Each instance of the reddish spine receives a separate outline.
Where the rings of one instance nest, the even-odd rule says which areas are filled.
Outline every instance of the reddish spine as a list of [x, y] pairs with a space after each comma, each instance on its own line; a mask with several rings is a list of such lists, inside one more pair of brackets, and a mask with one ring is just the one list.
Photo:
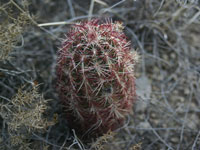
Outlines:
[[82, 134], [86, 133], [89, 135], [100, 135], [110, 130], [114, 130], [122, 125], [127, 114], [131, 112], [134, 100], [136, 96], [135, 91], [135, 87], [134, 66], [137, 60], [137, 56], [136, 53], [131, 51], [130, 43], [124, 33], [122, 24], [118, 22], [113, 23], [110, 21], [103, 23], [99, 23], [99, 20], [92, 20], [74, 24], [63, 42], [58, 54], [57, 67], [57, 88], [60, 98], [64, 103], [68, 121], [72, 128], [75, 128], [77, 132]]

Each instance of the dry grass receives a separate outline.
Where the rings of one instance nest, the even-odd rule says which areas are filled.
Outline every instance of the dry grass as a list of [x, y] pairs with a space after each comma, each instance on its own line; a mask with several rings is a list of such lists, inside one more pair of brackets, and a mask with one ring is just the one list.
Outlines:
[[[32, 132], [29, 137], [25, 136], [28, 132], [13, 132], [13, 138], [16, 143], [23, 142], [29, 144], [24, 146], [30, 147], [34, 144], [38, 146], [37, 149], [61, 150], [68, 149], [90, 149], [92, 144], [83, 144], [78, 138], [74, 130], [70, 132], [59, 102], [55, 89], [55, 74], [56, 54], [62, 38], [69, 28], [69, 24], [73, 22], [94, 17], [111, 17], [115, 20], [119, 20], [123, 22], [126, 27], [125, 30], [127, 35], [131, 41], [133, 46], [140, 54], [140, 64], [137, 68], [137, 88], [138, 100], [134, 107], [134, 114], [127, 118], [127, 124], [116, 132], [118, 133], [108, 142], [100, 142], [104, 149], [126, 150], [137, 149], [138, 147], [142, 150], [153, 150], [157, 149], [162, 150], [198, 150], [200, 147], [200, 130], [199, 126], [200, 122], [200, 70], [199, 66], [200, 62], [200, 3], [196, 0], [114, 0], [86, 0], [82, 1], [78, 0], [61, 0], [57, 1], [49, 0], [38, 1], [34, 0], [29, 1], [27, 7], [18, 0], [16, 0], [17, 7], [10, 1], [2, 4], [0, 9], [1, 13], [4, 17], [0, 17], [0, 60], [0, 97], [6, 106], [14, 107], [16, 98], [13, 97], [22, 85], [32, 83], [37, 80], [41, 87], [37, 89], [39, 93], [43, 93], [45, 99], [53, 99], [47, 104], [51, 107], [48, 113], [49, 117], [56, 113], [57, 115], [58, 123], [53, 126], [48, 127], [44, 132]], [[3, 149], [3, 142], [7, 138], [6, 145], [12, 147], [16, 144], [11, 144], [11, 140], [7, 131], [8, 126], [12, 127], [13, 120], [19, 126], [24, 125], [31, 128], [31, 121], [6, 119], [6, 116], [1, 115], [1, 140], [0, 148]], [[8, 117], [13, 118], [12, 112], [17, 113], [22, 113], [16, 108], [8, 113]], [[26, 117], [32, 109], [24, 111]], [[30, 30], [24, 30], [28, 24]], [[22, 136], [22, 138], [15, 138], [15, 135]], [[36, 20], [29, 16], [37, 16]], [[8, 56], [13, 56], [7, 61]], [[25, 141], [16, 141], [16, 139]]]
[[[23, 37], [22, 35], [25, 28], [27, 26], [31, 24], [31, 22], [29, 18], [28, 5], [29, 4], [24, 1], [22, 4], [24, 10], [22, 13], [20, 10], [16, 10], [15, 6], [16, 7], [14, 2], [12, 1], [7, 2], [9, 3], [3, 3], [1, 7], [0, 5], [0, 14], [2, 24], [1, 22], [0, 26], [0, 50], [1, 48], [0, 55], [0, 60], [3, 61], [10, 58], [10, 53], [11, 53], [13, 49], [23, 47], [24, 41]], [[20, 40], [21, 44], [19, 47], [17, 44]]]

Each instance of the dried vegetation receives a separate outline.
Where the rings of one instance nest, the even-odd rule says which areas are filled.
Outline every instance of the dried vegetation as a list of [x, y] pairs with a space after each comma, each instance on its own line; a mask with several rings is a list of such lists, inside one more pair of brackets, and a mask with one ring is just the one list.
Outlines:
[[[164, 149], [173, 150], [198, 150], [200, 146], [200, 72], [199, 66], [200, 62], [200, 3], [196, 0], [96, 0], [61, 0], [57, 1], [49, 0], [38, 1], [34, 0], [29, 1], [28, 7], [18, 0], [12, 1], [6, 1], [0, 0], [0, 10], [1, 14], [0, 21], [0, 89], [1, 106], [6, 106], [1, 109], [1, 128], [0, 149], [20, 149], [16, 143], [24, 142], [20, 144], [33, 149], [47, 149], [51, 150], [78, 149], [98, 149], [99, 145], [104, 149], [127, 150], [138, 149], [145, 150]], [[97, 142], [96, 146], [91, 147], [92, 144], [83, 144], [76, 135], [75, 131], [70, 132], [66, 122], [55, 89], [55, 71], [56, 53], [61, 41], [58, 37], [63, 37], [69, 28], [69, 24], [90, 17], [111, 17], [115, 20], [119, 20], [123, 22], [126, 27], [125, 30], [127, 35], [131, 41], [134, 48], [137, 49], [141, 57], [140, 64], [137, 68], [137, 91], [138, 99], [134, 107], [134, 114], [129, 116], [126, 123], [121, 129], [117, 130], [117, 134], [107, 142]], [[19, 98], [23, 99], [25, 93], [31, 98], [31, 93], [24, 89], [17, 94], [18, 89], [25, 84], [29, 85], [35, 81], [41, 84], [37, 90], [44, 95], [44, 99], [53, 99], [47, 103], [51, 107], [46, 116], [58, 119], [58, 123], [49, 127], [43, 132], [36, 127], [41, 127], [40, 121], [45, 122], [45, 117], [38, 122], [36, 121], [34, 126], [30, 125], [31, 121], [27, 118], [29, 113], [35, 110], [37, 105], [46, 107], [46, 103], [41, 103], [43, 99], [40, 94], [36, 97], [32, 96], [32, 98], [39, 100], [31, 106], [18, 105]], [[37, 16], [37, 23], [31, 24], [33, 21], [31, 15]], [[27, 119], [21, 120], [19, 113], [26, 113], [22, 115]], [[30, 30], [25, 31], [27, 24]], [[13, 57], [7, 61], [8, 56]], [[27, 127], [21, 130], [22, 126]], [[38, 148], [33, 148], [34, 144]], [[53, 114], [59, 114], [55, 117]], [[16, 113], [18, 116], [14, 117]]]
[[[0, 9], [0, 21], [2, 22], [0, 25], [0, 50], [1, 48], [0, 55], [0, 60], [2, 61], [10, 58], [10, 53], [11, 53], [13, 49], [18, 48], [23, 46], [23, 37], [22, 35], [24, 30], [31, 22], [29, 18], [28, 5], [27, 1], [22, 1], [22, 4], [23, 8], [20, 8], [23, 10], [17, 10], [16, 5], [17, 4], [13, 1], [9, 1], [8, 3], [2, 3]], [[20, 40], [21, 40], [21, 45], [19, 46], [17, 45]]]
[[5, 101], [2, 100], [0, 104], [0, 115], [3, 120], [3, 124], [1, 136], [1, 149], [21, 149], [19, 150], [28, 149], [32, 149], [31, 147], [33, 146], [31, 141], [33, 132], [39, 132], [40, 134], [46, 130], [46, 128], [56, 123], [53, 121], [49, 121], [43, 116], [45, 111], [47, 110], [47, 100], [44, 99], [43, 96], [38, 93], [38, 86], [34, 85], [32, 89], [28, 90], [29, 91], [25, 90], [25, 86], [19, 89], [17, 93], [11, 100], [5, 99]]

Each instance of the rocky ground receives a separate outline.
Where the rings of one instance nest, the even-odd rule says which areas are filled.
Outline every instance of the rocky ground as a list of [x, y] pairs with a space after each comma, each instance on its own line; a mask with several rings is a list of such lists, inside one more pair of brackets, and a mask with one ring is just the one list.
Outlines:
[[[15, 0], [0, 0], [0, 86], [1, 114], [0, 122], [1, 128], [0, 149], [39, 149], [44, 150], [79, 149], [134, 150], [200, 150], [200, 145], [200, 41], [200, 2], [196, 0], [101, 0], [61, 0], [57, 1], [51, 0], [33, 0], [27, 1]], [[68, 31], [71, 23], [86, 19], [89, 17], [111, 18], [115, 21], [122, 21], [125, 27], [126, 34], [131, 41], [133, 48], [140, 54], [140, 61], [137, 66], [136, 75], [136, 87], [138, 97], [133, 109], [134, 113], [127, 117], [127, 122], [123, 127], [114, 133], [110, 133], [89, 144], [83, 144], [76, 135], [75, 131], [70, 131], [61, 108], [57, 94], [55, 90], [55, 78], [56, 54], [59, 48], [62, 39]], [[29, 89], [29, 94], [30, 101], [26, 102], [30, 110], [36, 110], [41, 103], [45, 107], [39, 109], [43, 114], [43, 110], [47, 110], [44, 115], [47, 119], [35, 123], [33, 127], [26, 122], [16, 123], [16, 114], [27, 112], [19, 110], [19, 99], [27, 100], [27, 93], [21, 92]], [[47, 104], [43, 102], [43, 99], [51, 99]], [[30, 99], [41, 99], [36, 102]], [[27, 130], [20, 128], [27, 127]], [[36, 96], [31, 98], [31, 94]], [[40, 127], [45, 130], [40, 131]], [[33, 91], [30, 90], [33, 85]]]

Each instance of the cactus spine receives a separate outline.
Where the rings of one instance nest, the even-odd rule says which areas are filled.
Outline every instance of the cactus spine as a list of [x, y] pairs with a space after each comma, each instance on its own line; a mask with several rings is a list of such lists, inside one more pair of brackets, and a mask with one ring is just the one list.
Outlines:
[[110, 130], [115, 130], [123, 124], [126, 115], [131, 112], [133, 103], [135, 99], [134, 65], [137, 60], [137, 54], [131, 51], [130, 42], [127, 41], [127, 38], [123, 32], [123, 27], [121, 23], [109, 21], [102, 23], [98, 20], [94, 20], [82, 22], [74, 24], [64, 40], [62, 45], [58, 53], [57, 68], [57, 88], [60, 98], [64, 103], [68, 121], [72, 128], [75, 128], [78, 133], [89, 135], [100, 135]]

